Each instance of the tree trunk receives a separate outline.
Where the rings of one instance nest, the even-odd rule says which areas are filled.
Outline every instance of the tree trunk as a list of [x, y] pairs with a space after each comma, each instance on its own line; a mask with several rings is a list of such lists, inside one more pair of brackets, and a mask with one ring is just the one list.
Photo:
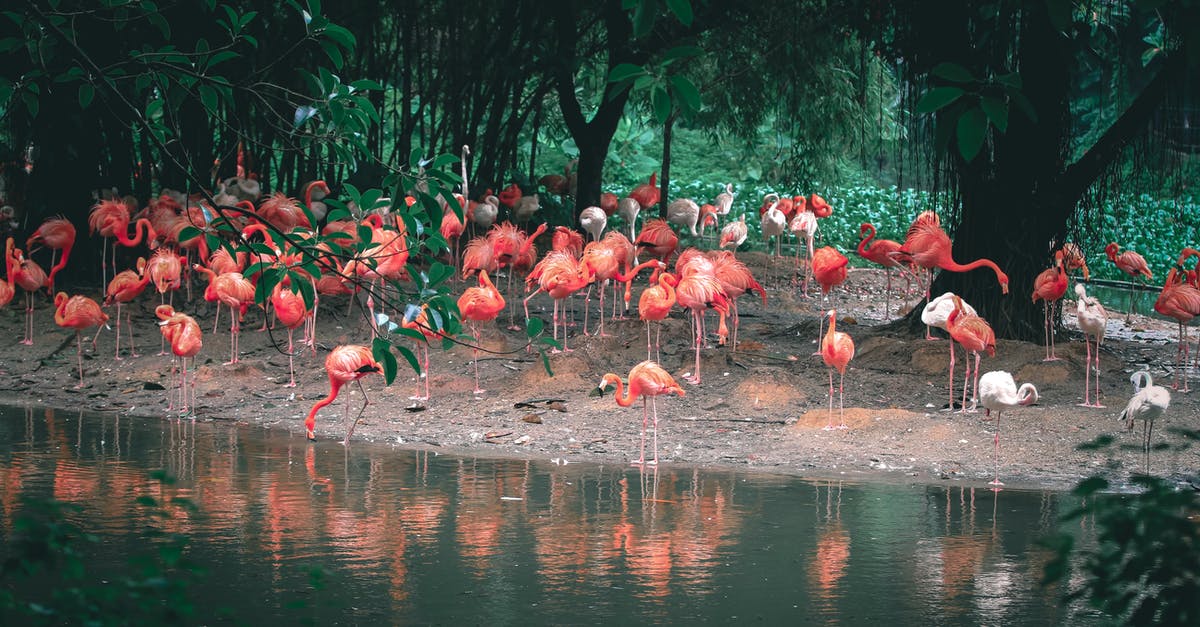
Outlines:
[[673, 127], [676, 120], [676, 114], [674, 110], [668, 117], [663, 126], [663, 149], [661, 165], [660, 184], [659, 218], [667, 219], [667, 207], [670, 201], [669, 194], [671, 155], [673, 132]]

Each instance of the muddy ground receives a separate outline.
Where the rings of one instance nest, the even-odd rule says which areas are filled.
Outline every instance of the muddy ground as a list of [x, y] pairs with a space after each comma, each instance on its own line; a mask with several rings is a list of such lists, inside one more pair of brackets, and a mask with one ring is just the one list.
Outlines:
[[[663, 328], [662, 364], [687, 388], [686, 398], [660, 398], [659, 458], [663, 464], [732, 467], [802, 475], [986, 484], [993, 476], [994, 420], [983, 413], [946, 412], [948, 342], [898, 336], [882, 330], [884, 273], [869, 269], [852, 269], [839, 303], [839, 329], [852, 334], [858, 350], [845, 378], [845, 430], [826, 431], [828, 376], [816, 349], [817, 313], [827, 306], [818, 299], [801, 299], [790, 283], [791, 260], [770, 266], [763, 255], [745, 254], [769, 289], [768, 307], [748, 296], [741, 300], [740, 347], [735, 358], [726, 347], [704, 348], [701, 385], [681, 381], [694, 368], [686, 318], [677, 311]], [[482, 345], [495, 353], [480, 360], [484, 394], [474, 395], [470, 349], [432, 350], [432, 401], [413, 402], [417, 379], [405, 368], [390, 388], [377, 376], [364, 381], [371, 400], [354, 438], [458, 453], [624, 463], [637, 457], [641, 407], [618, 408], [611, 392], [598, 396], [595, 385], [609, 370], [624, 375], [646, 356], [645, 329], [633, 311], [631, 319], [606, 323], [607, 338], [583, 337], [579, 325], [570, 330], [571, 353], [550, 356], [554, 377], [548, 376], [538, 358], [525, 354], [523, 332], [506, 330], [507, 320], [484, 328]], [[1082, 400], [1085, 351], [1068, 302], [1058, 342], [1059, 362], [1044, 362], [1042, 345], [1001, 340], [995, 358], [983, 357], [982, 372], [1003, 369], [1039, 387], [1041, 402], [1003, 415], [999, 474], [1008, 487], [1065, 487], [1100, 470], [1119, 480], [1143, 469], [1140, 425], [1128, 433], [1116, 418], [1130, 396], [1129, 373], [1148, 366], [1157, 382], [1168, 385], [1175, 356], [1175, 323], [1136, 316], [1128, 326], [1120, 314], [1112, 314], [1101, 360], [1102, 409], [1077, 407]], [[9, 400], [163, 418], [171, 357], [157, 355], [160, 343], [152, 312], [159, 295], [147, 293], [134, 308], [134, 330], [141, 357], [113, 361], [113, 332], [103, 331], [96, 354], [85, 342], [85, 388], [76, 390], [75, 334], [54, 325], [51, 304], [42, 296], [35, 307], [36, 342], [31, 348], [18, 343], [24, 318], [19, 295], [0, 317], [0, 374]], [[240, 346], [243, 363], [230, 366], [227, 313], [217, 334], [212, 332], [212, 309], [196, 292], [194, 304], [178, 307], [199, 317], [204, 328], [204, 348], [199, 357], [196, 419], [247, 422], [305, 437], [302, 421], [312, 405], [329, 391], [322, 365], [327, 351], [338, 343], [370, 343], [366, 321], [357, 308], [348, 316], [345, 296], [323, 306], [318, 328], [318, 355], [297, 357], [298, 387], [288, 388], [287, 356], [285, 331], [257, 332], [263, 314], [248, 313]], [[1173, 393], [1170, 411], [1155, 425], [1155, 443], [1181, 443], [1168, 427], [1198, 427], [1197, 394]], [[1195, 482], [1200, 451], [1154, 451], [1151, 471]], [[361, 394], [349, 386], [341, 399], [318, 415], [317, 434], [328, 443], [346, 435], [342, 401], [361, 402]], [[1104, 451], [1080, 451], [1075, 447], [1105, 433], [1117, 434], [1117, 445]], [[538, 297], [530, 304], [549, 324], [551, 300]], [[79, 290], [95, 298], [99, 289]]]

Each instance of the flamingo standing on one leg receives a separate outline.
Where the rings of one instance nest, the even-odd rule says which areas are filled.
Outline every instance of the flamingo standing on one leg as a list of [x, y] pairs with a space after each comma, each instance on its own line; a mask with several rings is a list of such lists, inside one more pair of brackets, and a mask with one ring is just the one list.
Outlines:
[[[849, 259], [832, 246], [826, 246], [815, 251], [810, 265], [813, 276], [821, 286], [823, 299], [827, 304], [832, 288], [844, 283], [847, 277]], [[823, 316], [819, 325], [818, 341], [822, 336], [821, 326], [823, 323]]]
[[999, 479], [999, 448], [1000, 418], [1002, 410], [1031, 405], [1037, 402], [1039, 397], [1036, 387], [1029, 383], [1023, 384], [1018, 388], [1011, 374], [1004, 371], [992, 371], [983, 375], [979, 381], [979, 392], [980, 402], [985, 408], [985, 415], [989, 415], [992, 410], [997, 411], [994, 438], [994, 460], [996, 471], [995, 478], [989, 483], [997, 489], [1004, 484]]
[[[948, 320], [950, 315], [956, 308], [955, 293], [947, 292], [929, 301], [922, 312], [921, 319], [927, 325], [927, 340], [937, 340], [928, 333], [929, 326], [936, 327], [949, 332]], [[952, 338], [949, 343], [950, 347], [949, 374], [949, 396], [951, 400], [948, 406], [952, 411], [954, 394], [953, 385], [953, 375], [955, 364], [954, 342]], [[975, 308], [962, 301], [961, 305], [964, 315], [977, 315]]]
[[[635, 365], [629, 374], [629, 384], [626, 391], [619, 376], [614, 373], [605, 373], [598, 387], [602, 392], [610, 383], [616, 386], [615, 401], [622, 407], [630, 407], [639, 395], [643, 401], [643, 420], [639, 458], [631, 463], [635, 465], [658, 465], [658, 455], [657, 439], [658, 425], [656, 398], [661, 395], [669, 395], [686, 396], [685, 392], [671, 376], [655, 362], [647, 360]], [[654, 458], [647, 462], [644, 454], [645, 436], [648, 425], [647, 398], [653, 408], [653, 423], [654, 435], [653, 446]]]
[[[160, 331], [171, 345], [173, 354], [180, 362], [179, 396], [180, 402], [179, 411], [188, 414], [194, 414], [195, 404], [195, 382], [193, 377], [190, 388], [190, 405], [188, 391], [189, 389], [187, 359], [192, 358], [194, 367], [194, 359], [202, 347], [202, 333], [199, 324], [192, 316], [175, 311], [171, 305], [160, 305], [154, 310], [159, 319]], [[173, 410], [173, 400], [168, 393], [168, 411]]]
[[[828, 318], [829, 326], [821, 342], [820, 353], [829, 373], [829, 402], [828, 421], [825, 430], [842, 429], [848, 428], [844, 420], [844, 375], [847, 365], [854, 358], [855, 348], [853, 340], [847, 333], [836, 331], [836, 310], [830, 310], [824, 315]], [[839, 414], [840, 424], [835, 427], [832, 421], [832, 405], [833, 385], [832, 374], [834, 369], [839, 370]]]
[[476, 385], [474, 393], [479, 394], [487, 391], [479, 387], [478, 360], [480, 337], [477, 326], [478, 322], [495, 320], [499, 313], [504, 310], [506, 303], [503, 296], [491, 281], [486, 269], [481, 269], [478, 274], [479, 286], [467, 288], [457, 301], [457, 305], [462, 316], [471, 322], [472, 332], [474, 339], [474, 365]]
[[[316, 441], [314, 430], [316, 416], [319, 410], [336, 400], [342, 386], [351, 381], [355, 381], [364, 397], [364, 402], [358, 414], [350, 424], [343, 444], [348, 445], [358, 421], [370, 401], [361, 385], [361, 379], [371, 373], [383, 373], [383, 367], [374, 359], [371, 351], [368, 347], [359, 345], [342, 345], [335, 348], [325, 360], [325, 369], [329, 379], [330, 391], [328, 395], [314, 404], [305, 421], [307, 440]], [[345, 418], [348, 422], [350, 403], [347, 399]]]
[[[74, 225], [67, 219], [59, 217], [47, 219], [26, 241], [26, 249], [31, 257], [35, 250], [32, 246], [39, 242], [52, 250], [51, 263], [51, 268], [47, 278], [47, 290], [53, 292], [55, 276], [66, 266], [76, 238], [76, 230]], [[61, 250], [62, 256], [61, 260], [56, 263], [54, 258]]]
[[[1087, 296], [1085, 286], [1081, 283], [1077, 283], [1074, 289], [1077, 299], [1077, 322], [1085, 337], [1085, 345], [1087, 349], [1087, 358], [1085, 362], [1085, 396], [1084, 401], [1080, 406], [1088, 407], [1103, 408], [1099, 401], [1099, 375], [1100, 371], [1099, 360], [1099, 349], [1106, 333], [1107, 319], [1107, 312], [1097, 298]], [[1095, 377], [1095, 401], [1091, 400], [1090, 385], [1093, 372]], [[1095, 352], [1092, 351], [1091, 337], [1095, 338]]]
[[1135, 420], [1139, 419], [1143, 420], [1143, 431], [1142, 446], [1145, 457], [1146, 472], [1149, 472], [1149, 453], [1154, 421], [1169, 408], [1170, 400], [1170, 392], [1165, 388], [1155, 385], [1148, 371], [1143, 370], [1135, 372], [1129, 379], [1134, 385], [1135, 393], [1119, 416], [1120, 420], [1125, 420], [1127, 430], [1132, 429]]
[[1060, 359], [1055, 355], [1054, 346], [1053, 311], [1055, 304], [1062, 299], [1066, 292], [1068, 283], [1067, 274], [1063, 266], [1063, 252], [1059, 249], [1055, 254], [1055, 266], [1042, 272], [1035, 278], [1032, 302], [1043, 301], [1044, 307], [1045, 339], [1046, 356], [1042, 361], [1056, 361]]
[[[972, 369], [969, 356], [974, 352], [975, 360], [974, 369], [975, 375], [972, 398], [977, 398], [979, 374], [980, 351], [986, 351], [990, 357], [995, 357], [995, 335], [989, 324], [979, 316], [966, 314], [959, 296], [954, 296], [956, 309], [951, 313], [947, 321], [948, 329], [953, 340], [961, 344], [966, 352], [966, 361], [961, 412], [975, 411], [973, 405], [969, 410], [967, 404], [967, 385]], [[951, 398], [949, 409], [953, 409], [953, 398]]]
[[[1128, 250], [1119, 253], [1119, 245], [1114, 242], [1108, 244], [1105, 249], [1106, 257], [1112, 262], [1124, 273], [1135, 279], [1142, 277], [1148, 280], [1153, 280], [1153, 274], [1149, 268], [1147, 262], [1143, 256], [1135, 251]], [[1125, 322], [1128, 324], [1134, 309], [1133, 293], [1131, 289], [1129, 293], [1129, 304], [1126, 314]]]
[[81, 333], [83, 329], [103, 325], [109, 318], [94, 300], [81, 295], [68, 297], [66, 293], [60, 292], [55, 295], [54, 303], [56, 308], [55, 321], [60, 327], [75, 329], [77, 339], [77, 353], [79, 369], [80, 381], [76, 388], [83, 388], [83, 378]]
[[7, 251], [8, 277], [26, 292], [26, 315], [24, 339], [19, 343], [33, 346], [33, 326], [34, 296], [36, 292], [46, 285], [47, 277], [45, 271], [33, 260], [25, 258], [21, 250], [13, 248], [13, 238], [7, 238]]
[[[122, 304], [130, 302], [142, 294], [150, 281], [150, 276], [146, 269], [146, 259], [139, 257], [136, 264], [137, 270], [126, 270], [119, 273], [109, 282], [106, 292], [105, 307], [115, 302], [117, 306], [116, 319], [116, 337], [114, 353], [114, 360], [124, 359], [119, 356], [119, 349], [122, 323], [121, 318], [121, 310]], [[132, 325], [132, 316], [130, 312], [125, 323], [129, 331], [130, 357], [138, 357], [134, 343]]]
[[293, 338], [295, 329], [302, 325], [310, 317], [310, 312], [306, 306], [303, 297], [291, 289], [291, 282], [289, 277], [285, 277], [274, 289], [270, 299], [271, 305], [278, 320], [288, 329], [288, 352], [290, 381], [285, 387], [295, 387]]

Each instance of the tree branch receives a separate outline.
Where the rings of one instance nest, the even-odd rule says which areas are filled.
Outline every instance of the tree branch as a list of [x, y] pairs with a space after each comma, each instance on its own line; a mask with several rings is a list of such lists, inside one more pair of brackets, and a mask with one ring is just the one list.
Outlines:
[[1167, 59], [1160, 71], [1142, 91], [1133, 102], [1097, 141], [1074, 163], [1067, 167], [1064, 173], [1062, 190], [1065, 198], [1075, 199], [1081, 197], [1086, 190], [1117, 157], [1122, 149], [1140, 133], [1161, 104], [1171, 84], [1181, 79], [1187, 66], [1186, 53], [1178, 51]]

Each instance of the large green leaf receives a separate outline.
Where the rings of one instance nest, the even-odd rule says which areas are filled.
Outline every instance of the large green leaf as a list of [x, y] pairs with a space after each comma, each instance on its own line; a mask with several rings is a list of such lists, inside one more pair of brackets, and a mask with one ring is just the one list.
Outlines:
[[976, 80], [973, 74], [964, 67], [958, 64], [949, 62], [943, 62], [934, 67], [931, 73], [936, 76], [955, 83], [968, 83]]
[[651, 97], [655, 118], [658, 123], [664, 124], [670, 116], [672, 108], [672, 102], [667, 90], [660, 85], [656, 85], [652, 90]]
[[990, 96], [984, 96], [981, 100], [981, 107], [990, 122], [1002, 133], [1006, 131], [1008, 120], [1008, 106], [1003, 100]]
[[943, 108], [959, 99], [965, 92], [962, 88], [954, 87], [937, 87], [929, 90], [923, 94], [916, 104], [916, 111], [919, 113], [930, 113]]
[[669, 79], [675, 91], [678, 96], [684, 110], [692, 113], [700, 111], [701, 106], [701, 99], [700, 92], [692, 82], [684, 76], [678, 75], [674, 75]]
[[397, 360], [391, 350], [391, 344], [387, 339], [378, 337], [373, 339], [372, 344], [372, 354], [375, 360], [383, 366], [384, 372], [385, 383], [389, 385], [394, 381], [398, 370]]
[[676, 17], [680, 22], [686, 26], [690, 26], [694, 18], [693, 10], [689, 0], [666, 0], [667, 7]]
[[987, 118], [982, 108], [974, 107], [964, 112], [959, 118], [956, 128], [959, 152], [967, 162], [972, 161], [979, 153], [982, 147], [988, 126]]
[[635, 78], [646, 74], [647, 72], [642, 66], [628, 63], [620, 63], [609, 72], [608, 82], [613, 83], [621, 82]]

